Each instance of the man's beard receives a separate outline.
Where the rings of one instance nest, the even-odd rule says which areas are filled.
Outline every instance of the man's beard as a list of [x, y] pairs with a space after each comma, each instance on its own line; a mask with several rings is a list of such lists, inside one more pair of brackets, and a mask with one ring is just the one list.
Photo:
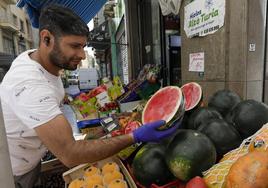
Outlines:
[[52, 51], [49, 55], [49, 59], [52, 64], [62, 69], [70, 70], [73, 71], [71, 70], [75, 70], [77, 69], [77, 65], [73, 66], [69, 63], [73, 60], [75, 60], [75, 58], [68, 58], [65, 56], [64, 55], [60, 48], [58, 44], [56, 42], [55, 46], [54, 46]]

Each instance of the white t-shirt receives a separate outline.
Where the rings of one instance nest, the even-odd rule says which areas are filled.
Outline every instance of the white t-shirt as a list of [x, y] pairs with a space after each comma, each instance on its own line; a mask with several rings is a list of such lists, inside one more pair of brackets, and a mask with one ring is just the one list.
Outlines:
[[40, 64], [29, 57], [29, 53], [35, 50], [29, 50], [18, 56], [13, 62], [10, 69], [5, 76], [0, 87], [0, 93], [5, 125], [13, 173], [16, 176], [25, 174], [34, 168], [38, 164], [45, 153], [46, 149], [34, 130], [34, 128], [47, 122], [54, 118], [58, 115], [62, 113], [60, 109], [60, 103], [64, 96], [64, 90], [62, 82], [60, 78], [51, 74], [43, 68]]

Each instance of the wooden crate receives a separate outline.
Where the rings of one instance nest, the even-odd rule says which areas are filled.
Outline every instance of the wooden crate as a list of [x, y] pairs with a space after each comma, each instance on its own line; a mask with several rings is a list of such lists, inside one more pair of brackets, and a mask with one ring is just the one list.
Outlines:
[[89, 166], [93, 166], [92, 165], [97, 167], [100, 168], [106, 163], [111, 162], [115, 162], [119, 167], [121, 172], [124, 176], [124, 178], [127, 183], [129, 188], [137, 188], [137, 187], [134, 181], [127, 170], [122, 162], [118, 157], [114, 156], [94, 163], [89, 163], [80, 165], [73, 168], [63, 173], [63, 178], [66, 184], [68, 184], [74, 179], [83, 177], [84, 172]]
[[41, 172], [44, 172], [52, 170], [63, 167], [64, 165], [56, 158], [46, 161], [43, 161], [41, 165]]

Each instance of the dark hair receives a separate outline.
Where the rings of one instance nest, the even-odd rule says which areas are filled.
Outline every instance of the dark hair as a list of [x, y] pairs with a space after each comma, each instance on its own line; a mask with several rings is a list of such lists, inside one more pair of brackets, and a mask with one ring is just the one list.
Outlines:
[[66, 35], [88, 36], [89, 32], [89, 29], [85, 22], [76, 14], [75, 15], [74, 11], [66, 7], [60, 6], [61, 5], [50, 4], [42, 9], [39, 19], [39, 31], [46, 29], [52, 33], [55, 37], [58, 37]]

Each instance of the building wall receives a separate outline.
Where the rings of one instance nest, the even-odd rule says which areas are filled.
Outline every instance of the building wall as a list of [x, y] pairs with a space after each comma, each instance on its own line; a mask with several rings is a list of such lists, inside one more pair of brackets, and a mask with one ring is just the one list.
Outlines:
[[14, 4], [16, 3], [14, 0], [13, 4], [7, 4], [5, 0], [0, 0], [0, 16], [1, 14], [0, 21], [0, 52], [11, 54], [15, 55], [15, 56], [19, 54], [27, 49], [33, 48], [33, 31], [28, 16], [24, 10], [19, 8]]
[[[21, 34], [24, 39], [25, 40], [20, 41], [20, 40], [17, 35], [17, 37], [16, 37], [18, 42], [15, 43], [19, 46], [17, 46], [17, 52], [18, 54], [26, 50], [27, 49], [31, 49], [33, 46], [33, 33], [30, 20], [29, 19], [28, 15], [24, 10], [17, 7], [15, 6], [17, 5], [10, 5], [10, 10], [12, 14], [12, 15], [16, 15], [18, 20], [18, 25], [17, 25], [19, 29], [20, 30], [19, 35]], [[25, 49], [20, 48], [20, 45], [25, 45]]]
[[[229, 89], [235, 91], [244, 99], [255, 99], [261, 101], [263, 94], [262, 90], [264, 70], [264, 45], [266, 10], [266, 1], [260, 0], [251, 1], [239, 0], [226, 0], [226, 5], [225, 22], [224, 26], [215, 33], [204, 37], [187, 38], [183, 26], [184, 22], [181, 21], [182, 47], [182, 82], [185, 83], [192, 81], [196, 81], [201, 84], [204, 94], [204, 100], [206, 104], [209, 97], [215, 92], [220, 89]], [[205, 70], [204, 75], [194, 72], [189, 72], [189, 53], [204, 52], [205, 54]], [[191, 0], [184, 0], [180, 14], [183, 21], [184, 18], [184, 8]], [[253, 52], [249, 52], [248, 48], [250, 43], [256, 44], [256, 50]]]

